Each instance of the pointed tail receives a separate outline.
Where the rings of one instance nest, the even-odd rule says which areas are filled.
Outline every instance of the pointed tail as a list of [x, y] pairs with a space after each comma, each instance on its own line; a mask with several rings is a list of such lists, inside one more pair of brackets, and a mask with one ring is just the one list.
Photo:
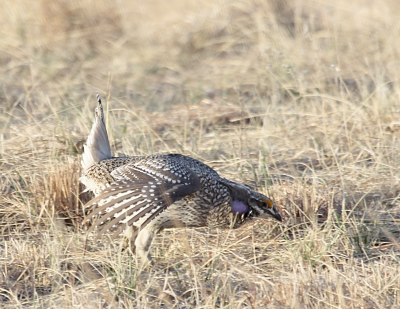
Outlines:
[[106, 159], [112, 158], [110, 146], [105, 124], [102, 103], [99, 94], [97, 94], [98, 107], [95, 110], [95, 119], [90, 133], [88, 137], [86, 145], [84, 145], [84, 150], [81, 162], [84, 170], [88, 169], [92, 164]]

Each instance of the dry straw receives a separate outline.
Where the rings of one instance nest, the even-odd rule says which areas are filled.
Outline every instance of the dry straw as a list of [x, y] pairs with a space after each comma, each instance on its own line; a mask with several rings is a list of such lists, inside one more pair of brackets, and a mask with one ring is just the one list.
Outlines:
[[[399, 1], [335, 1], [329, 5], [322, 1], [167, 1], [41, 1], [3, 0], [0, 15], [0, 241], [0, 307], [5, 308], [115, 308], [400, 308], [399, 223], [399, 64]], [[200, 159], [216, 169], [221, 175], [256, 188], [274, 199], [285, 218], [284, 224], [259, 220], [237, 230], [180, 229], [162, 232], [151, 248], [157, 267], [143, 270], [129, 251], [120, 251], [118, 243], [88, 241], [87, 252], [82, 252], [87, 226], [82, 226], [82, 203], [90, 199], [78, 182], [82, 142], [90, 131], [96, 91], [110, 93], [106, 118], [113, 151], [134, 155], [177, 152]]]

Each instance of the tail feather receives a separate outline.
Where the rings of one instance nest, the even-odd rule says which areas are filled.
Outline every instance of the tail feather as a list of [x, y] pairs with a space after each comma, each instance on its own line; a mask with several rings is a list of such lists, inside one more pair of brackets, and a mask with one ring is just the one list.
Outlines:
[[84, 152], [82, 158], [82, 165], [84, 170], [88, 169], [91, 165], [95, 163], [103, 160], [112, 158], [110, 145], [105, 124], [103, 110], [101, 100], [99, 94], [97, 94], [98, 106], [95, 110], [95, 119], [90, 133], [88, 137], [86, 145], [84, 145]]

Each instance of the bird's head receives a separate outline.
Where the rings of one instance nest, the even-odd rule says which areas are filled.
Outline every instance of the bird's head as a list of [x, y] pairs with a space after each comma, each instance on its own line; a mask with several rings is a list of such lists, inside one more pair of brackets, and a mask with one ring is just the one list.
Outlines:
[[254, 213], [254, 216], [263, 218], [264, 217], [272, 217], [278, 220], [278, 221], [282, 221], [282, 217], [281, 216], [270, 199], [264, 195], [254, 191], [250, 190], [249, 189], [250, 192], [248, 200], [248, 204], [250, 208]]
[[233, 213], [244, 214], [253, 217], [257, 217], [261, 218], [270, 217], [277, 219], [279, 221], [283, 221], [281, 216], [274, 205], [271, 199], [264, 195], [260, 193], [254, 191], [243, 185], [228, 181], [226, 183], [231, 190], [232, 200], [232, 207]]

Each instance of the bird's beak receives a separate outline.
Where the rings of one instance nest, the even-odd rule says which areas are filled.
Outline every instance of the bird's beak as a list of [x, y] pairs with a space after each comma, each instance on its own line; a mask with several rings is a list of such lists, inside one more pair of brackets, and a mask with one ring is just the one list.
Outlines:
[[282, 218], [280, 214], [279, 214], [277, 211], [275, 215], [273, 215], [274, 218], [281, 222], [282, 222]]
[[281, 216], [274, 206], [272, 201], [269, 199], [264, 199], [263, 201], [268, 203], [269, 204], [269, 208], [266, 214], [268, 216], [270, 216], [276, 219], [281, 222], [282, 222], [282, 218]]
[[282, 222], [282, 218], [278, 211], [277, 211], [275, 207], [273, 207], [269, 209], [268, 210], [265, 214], [266, 216], [274, 218], [279, 221]]

